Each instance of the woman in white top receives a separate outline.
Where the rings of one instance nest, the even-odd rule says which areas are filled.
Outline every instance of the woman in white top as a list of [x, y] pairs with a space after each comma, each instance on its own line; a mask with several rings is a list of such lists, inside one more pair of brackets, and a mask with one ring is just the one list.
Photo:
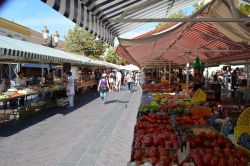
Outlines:
[[127, 74], [127, 76], [128, 88], [129, 92], [132, 92], [132, 85], [133, 79], [131, 71]]
[[24, 78], [24, 73], [21, 71], [18, 72], [18, 76], [15, 81], [15, 82], [17, 86], [25, 87], [26, 85], [26, 80]]
[[109, 75], [109, 83], [110, 91], [113, 91], [114, 89], [114, 75], [112, 71]]
[[74, 77], [73, 77], [71, 72], [66, 73], [68, 74], [68, 78], [67, 93], [69, 103], [68, 108], [70, 108], [74, 107], [74, 97], [75, 93], [74, 84]]

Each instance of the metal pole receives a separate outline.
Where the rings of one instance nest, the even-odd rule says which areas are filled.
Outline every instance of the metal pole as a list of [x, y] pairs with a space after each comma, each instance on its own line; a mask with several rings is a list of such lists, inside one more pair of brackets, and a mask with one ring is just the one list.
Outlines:
[[206, 85], [208, 85], [209, 81], [209, 76], [208, 67], [209, 69], [207, 62], [206, 64], [207, 68], [206, 77]]
[[247, 60], [247, 86], [249, 87], [250, 86], [249, 77], [250, 77], [249, 74], [250, 71], [248, 70], [250, 69], [249, 64], [249, 60]]
[[160, 78], [161, 75], [160, 70], [160, 64], [159, 66], [159, 74], [158, 72]]
[[238, 18], [239, 16], [235, 6], [232, 0], [227, 0], [233, 15], [235, 18]]
[[164, 62], [164, 78], [166, 78], [166, 64]]
[[[226, 70], [226, 89], [229, 90], [228, 87], [228, 70]], [[227, 62], [227, 66], [228, 68], [228, 64]]]
[[8, 72], [8, 78], [11, 79], [11, 65], [10, 67], [11, 63], [9, 63], [8, 66], [9, 71]]
[[44, 80], [44, 63], [42, 61], [42, 80]]
[[1, 79], [3, 79], [3, 73], [2, 64], [0, 64], [0, 69]]
[[171, 62], [169, 60], [169, 85], [171, 81]]
[[156, 18], [152, 19], [113, 19], [109, 20], [112, 22], [119, 23], [128, 23], [145, 22], [248, 22], [250, 19], [248, 18]]
[[189, 64], [188, 59], [187, 57], [186, 71], [186, 89], [185, 96], [188, 97], [189, 97]]

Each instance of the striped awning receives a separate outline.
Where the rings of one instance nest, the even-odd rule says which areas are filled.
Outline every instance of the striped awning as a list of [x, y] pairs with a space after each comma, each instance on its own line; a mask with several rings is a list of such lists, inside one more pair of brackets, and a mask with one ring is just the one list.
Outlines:
[[[183, 23], [179, 24], [175, 23], [168, 23], [163, 27], [146, 33], [132, 39], [119, 39], [120, 44], [117, 48], [116, 52], [131, 63], [141, 66], [147, 65], [150, 62], [158, 60], [158, 62], [167, 61], [177, 64], [185, 64], [189, 61], [193, 61], [195, 57], [199, 56], [202, 61], [209, 63], [221, 62], [239, 60], [250, 59], [250, 30], [247, 24], [226, 22], [222, 23], [210, 22], [191, 22], [189, 23]], [[210, 5], [203, 9], [202, 13], [196, 17], [199, 18], [210, 18], [215, 15], [215, 18], [229, 18], [233, 15], [229, 7], [225, 1], [219, 1], [215, 0]], [[238, 11], [240, 18], [247, 17]]]
[[84, 56], [66, 52], [52, 48], [28, 42], [15, 39], [3, 36], [0, 35], [0, 61], [20, 62], [41, 63], [48, 63], [57, 64], [66, 63], [70, 63], [73, 65], [81, 65], [98, 66], [103, 67], [114, 68], [114, 66], [112, 65], [99, 60], [95, 60]]
[[117, 37], [127, 32], [146, 23], [116, 23], [109, 20], [113, 19], [117, 19], [124, 15], [124, 13], [127, 13], [124, 18], [129, 19], [142, 18], [164, 18], [168, 15], [198, 2], [200, 0], [40, 0], [42, 1], [63, 15], [82, 27], [86, 30], [100, 39], [113, 46], [115, 37]]

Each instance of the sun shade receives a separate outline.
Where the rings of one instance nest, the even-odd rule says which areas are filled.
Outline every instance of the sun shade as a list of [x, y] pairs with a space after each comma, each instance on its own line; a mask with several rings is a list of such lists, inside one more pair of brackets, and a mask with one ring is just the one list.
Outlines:
[[141, 19], [146, 18], [164, 18], [168, 15], [184, 8], [192, 5], [198, 2], [200, 0], [40, 0], [45, 3], [63, 15], [82, 27], [89, 32], [104, 41], [113, 46], [115, 37], [116, 37], [144, 24], [146, 23], [117, 23], [110, 21], [113, 19], [117, 19], [121, 18], [132, 19], [137, 18]]
[[[159, 61], [157, 62], [165, 61], [177, 64], [184, 64], [188, 62], [193, 62], [193, 59], [198, 55], [203, 62], [216, 62], [237, 60], [250, 58], [250, 29], [245, 23], [231, 22], [193, 22], [189, 23], [169, 23], [159, 30], [153, 30], [133, 39], [123, 39], [119, 38], [120, 45], [117, 48], [116, 52], [130, 62], [136, 65], [143, 66], [149, 61]], [[222, 0], [220, 1], [212, 1], [203, 11], [197, 18], [232, 18], [233, 16], [228, 5]], [[248, 17], [238, 11], [239, 18], [244, 18]]]

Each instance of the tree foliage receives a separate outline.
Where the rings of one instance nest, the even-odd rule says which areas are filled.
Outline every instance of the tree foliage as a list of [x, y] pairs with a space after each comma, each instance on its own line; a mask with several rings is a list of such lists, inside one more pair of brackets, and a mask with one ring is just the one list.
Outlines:
[[69, 29], [68, 33], [65, 37], [65, 40], [63, 44], [63, 48], [67, 51], [74, 53], [80, 54], [84, 54], [87, 56], [93, 56], [97, 58], [101, 58], [100, 57], [105, 51], [107, 47], [107, 44], [106, 44], [100, 40], [98, 40], [92, 35], [79, 26], [76, 25], [74, 28], [70, 29]]
[[250, 5], [246, 4], [240, 4], [239, 10], [246, 15], [250, 16]]
[[[184, 18], [185, 16], [184, 12], [181, 10], [177, 12], [170, 15], [168, 18]], [[167, 22], [162, 22], [158, 24], [157, 24], [155, 28], [157, 29], [162, 27], [166, 25], [167, 24], [169, 23]]]
[[110, 46], [107, 52], [107, 55], [105, 57], [105, 61], [111, 63], [122, 65], [127, 64], [126, 60], [115, 53], [113, 48], [111, 47]]
[[193, 14], [197, 11], [203, 6], [204, 6], [205, 3], [204, 0], [202, 1], [197, 3], [192, 6], [194, 6], [194, 10], [192, 11], [192, 15]]

